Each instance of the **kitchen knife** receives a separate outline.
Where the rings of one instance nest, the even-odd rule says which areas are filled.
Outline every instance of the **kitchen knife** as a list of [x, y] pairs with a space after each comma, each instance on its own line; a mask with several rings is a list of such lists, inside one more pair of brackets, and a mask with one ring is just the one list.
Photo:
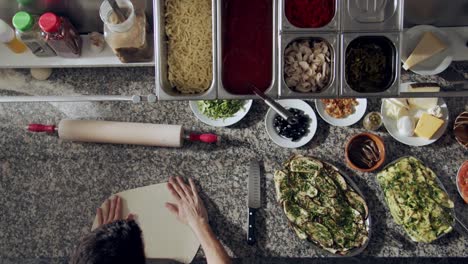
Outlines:
[[261, 206], [261, 197], [260, 174], [260, 165], [258, 161], [252, 161], [250, 165], [249, 173], [248, 186], [248, 221], [247, 244], [251, 245], [255, 244], [256, 240], [255, 235], [255, 216], [256, 212]]

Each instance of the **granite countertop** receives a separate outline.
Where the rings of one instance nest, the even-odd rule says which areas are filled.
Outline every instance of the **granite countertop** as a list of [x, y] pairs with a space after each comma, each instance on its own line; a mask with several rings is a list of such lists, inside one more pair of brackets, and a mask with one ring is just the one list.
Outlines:
[[[231, 255], [238, 258], [279, 257], [320, 257], [321, 253], [299, 239], [288, 226], [285, 216], [275, 201], [272, 172], [293, 153], [309, 155], [331, 162], [351, 176], [364, 193], [373, 216], [373, 233], [368, 247], [361, 255], [372, 257], [468, 257], [468, 239], [455, 231], [432, 244], [412, 244], [396, 227], [387, 209], [375, 180], [375, 174], [353, 172], [345, 166], [343, 147], [349, 137], [364, 130], [361, 122], [349, 128], [331, 127], [319, 118], [317, 133], [311, 143], [297, 150], [284, 149], [275, 145], [267, 136], [263, 121], [267, 107], [256, 100], [250, 112], [243, 121], [229, 128], [212, 128], [201, 123], [192, 115], [187, 102], [160, 102], [152, 104], [112, 103], [58, 103], [0, 104], [0, 194], [0, 263], [34, 263], [43, 258], [62, 259], [70, 255], [79, 238], [89, 230], [97, 206], [109, 195], [124, 190], [164, 182], [172, 175], [196, 178], [208, 208], [212, 226]], [[82, 144], [62, 142], [54, 136], [26, 133], [24, 127], [31, 122], [56, 123], [65, 118], [112, 120], [118, 121], [181, 124], [190, 129], [215, 132], [222, 136], [224, 142], [219, 146], [190, 143], [179, 149], [116, 145]], [[26, 70], [0, 70], [0, 95], [88, 94], [92, 92], [103, 94], [149, 94], [154, 86], [153, 68], [129, 68], [125, 69], [57, 69], [48, 81], [33, 81]], [[450, 129], [439, 141], [427, 147], [410, 147], [393, 140], [383, 127], [378, 133], [384, 138], [387, 149], [387, 163], [401, 156], [413, 155], [421, 159], [438, 174], [455, 203], [458, 216], [468, 224], [468, 208], [456, 191], [455, 178], [458, 167], [468, 158], [467, 151], [457, 144]], [[258, 218], [259, 237], [257, 245], [253, 247], [246, 245], [247, 188], [248, 164], [251, 159], [262, 159], [266, 173], [262, 181], [264, 202]], [[446, 98], [450, 114], [450, 128], [456, 115], [462, 112], [467, 102], [467, 98]], [[367, 109], [376, 111], [380, 110], [380, 99], [371, 99]]]

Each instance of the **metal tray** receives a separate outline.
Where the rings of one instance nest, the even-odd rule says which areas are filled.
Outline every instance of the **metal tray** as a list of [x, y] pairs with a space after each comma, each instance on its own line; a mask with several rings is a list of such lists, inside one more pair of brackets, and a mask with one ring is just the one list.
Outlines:
[[165, 31], [165, 11], [164, 0], [156, 0], [154, 3], [154, 26], [156, 65], [155, 69], [156, 87], [156, 93], [159, 100], [203, 100], [216, 99], [217, 93], [217, 62], [217, 39], [216, 22], [217, 2], [216, 0], [212, 0], [212, 48], [213, 46], [212, 55], [212, 82], [209, 89], [205, 92], [201, 94], [182, 94], [172, 87], [167, 79], [168, 75], [167, 71], [168, 67], [167, 62], [167, 37]]
[[[381, 171], [383, 171], [394, 165], [404, 159], [409, 158], [413, 158], [419, 161], [423, 166], [432, 171], [433, 170], [426, 166], [424, 162], [417, 158], [412, 156], [403, 156], [393, 161], [385, 166]], [[454, 207], [450, 209], [448, 208], [450, 211], [453, 218], [452, 228], [460, 230], [460, 228], [466, 230], [466, 227], [460, 222], [456, 216]], [[435, 180], [436, 178], [436, 182], [441, 189], [448, 195], [448, 193], [442, 182], [440, 180], [436, 174]], [[406, 236], [410, 238], [412, 242], [419, 243], [425, 243], [423, 242], [419, 242], [412, 240], [410, 236], [409, 236], [401, 225], [397, 225], [399, 230], [404, 233], [404, 236]], [[447, 233], [444, 233], [440, 235], [433, 241], [431, 243], [436, 241], [448, 234], [451, 232]], [[383, 190], [379, 182], [377, 181], [380, 188], [385, 199], [385, 193], [384, 195]], [[456, 227], [457, 223], [461, 225], [461, 227]], [[387, 206], [388, 208], [388, 205], [386, 201]]]
[[279, 6], [279, 14], [278, 16], [280, 20], [280, 26], [281, 24], [280, 32], [290, 31], [295, 32], [318, 32], [339, 31], [340, 27], [341, 9], [341, 2], [345, 2], [349, 0], [335, 0], [335, 14], [331, 21], [326, 25], [322, 27], [318, 28], [300, 28], [295, 26], [290, 23], [285, 13], [285, 0], [280, 0], [281, 2]]
[[[218, 45], [217, 54], [217, 63], [218, 95], [218, 99], [258, 99], [254, 94], [240, 95], [230, 93], [223, 85], [222, 78], [223, 61], [222, 60], [222, 27], [223, 23], [222, 12], [223, 0], [220, 0], [217, 5], [217, 41]], [[278, 46], [278, 26], [278, 22], [277, 8], [278, 10], [277, 0], [273, 0], [273, 6], [272, 10], [273, 14], [272, 24], [273, 22], [272, 33], [272, 39], [273, 43], [272, 48], [272, 79], [270, 87], [265, 91], [265, 94], [273, 98], [278, 98], [278, 92], [277, 70], [278, 52], [277, 53]]]
[[[309, 33], [298, 33], [294, 34], [282, 34], [280, 37], [280, 54], [278, 55], [279, 59], [279, 73], [278, 77], [279, 83], [279, 98], [314, 98], [333, 97], [337, 97], [339, 93], [340, 83], [339, 67], [340, 63], [339, 50], [339, 43], [340, 38], [338, 34], [334, 33], [317, 33], [313, 34]], [[313, 40], [315, 39], [327, 41], [331, 50], [331, 74], [329, 83], [325, 89], [321, 92], [315, 93], [305, 93], [297, 92], [289, 88], [285, 82], [284, 77], [284, 51], [291, 42], [298, 40], [304, 40], [302, 39]]]
[[341, 2], [342, 6], [341, 19], [341, 27], [343, 31], [348, 32], [352, 31], [357, 32], [370, 31], [374, 32], [389, 31], [401, 31], [403, 28], [403, 0], [349, 0]]
[[[362, 192], [353, 180], [347, 175], [342, 171], [335, 166], [327, 162], [321, 160], [317, 158], [309, 156], [309, 157], [317, 160], [329, 166], [336, 171], [342, 176], [344, 177], [348, 185], [349, 186], [364, 199], [368, 207], [368, 216], [365, 222], [367, 228], [368, 234], [368, 238], [364, 244], [359, 248], [355, 248], [351, 250], [345, 255], [334, 254], [322, 248], [314, 243], [315, 242], [308, 241], [314, 248], [321, 252], [325, 255], [330, 255], [338, 257], [352, 257], [361, 254], [367, 247], [370, 241], [372, 234], [372, 229], [371, 227], [372, 223], [371, 216], [371, 212], [369, 207], [369, 203], [366, 201], [365, 197]], [[295, 234], [292, 225], [291, 228]], [[289, 224], [290, 223], [288, 218], [287, 220]]]
[[[341, 59], [340, 78], [341, 87], [340, 96], [345, 97], [382, 97], [398, 97], [400, 80], [400, 74], [401, 68], [400, 66], [401, 32], [393, 32], [389, 33], [346, 33], [342, 34], [341, 39], [341, 51], [340, 55]], [[392, 62], [393, 79], [386, 90], [382, 92], [370, 93], [361, 93], [354, 90], [349, 86], [346, 80], [345, 72], [346, 60], [346, 51], [348, 47], [351, 42], [360, 37], [383, 37], [387, 39], [393, 45], [394, 51]]]

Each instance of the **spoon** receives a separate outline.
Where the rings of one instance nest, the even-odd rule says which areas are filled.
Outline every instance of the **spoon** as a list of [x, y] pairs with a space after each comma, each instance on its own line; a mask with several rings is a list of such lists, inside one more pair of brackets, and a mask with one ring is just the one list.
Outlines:
[[270, 97], [265, 94], [252, 84], [248, 84], [253, 90], [255, 94], [259, 97], [269, 106], [291, 125], [296, 125], [299, 121], [297, 117], [296, 117], [290, 112]]
[[107, 0], [110, 5], [112, 8], [118, 19], [120, 23], [124, 22], [127, 18], [122, 10], [118, 5], [116, 2], [116, 0]]

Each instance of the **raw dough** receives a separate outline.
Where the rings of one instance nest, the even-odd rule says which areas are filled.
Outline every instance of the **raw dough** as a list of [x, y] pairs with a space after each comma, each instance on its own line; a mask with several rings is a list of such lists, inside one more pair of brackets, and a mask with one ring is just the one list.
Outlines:
[[30, 72], [31, 72], [32, 77], [38, 80], [39, 80], [43, 81], [48, 79], [51, 75], [52, 73], [52, 69], [50, 68], [31, 68]]
[[[189, 227], [179, 222], [165, 207], [165, 202], [169, 202], [173, 201], [169, 191], [167, 190], [166, 183], [162, 183], [125, 191], [117, 194], [122, 198], [122, 204], [123, 214], [125, 217], [129, 213], [136, 214], [135, 218], [142, 230], [145, 248], [146, 257], [150, 259], [171, 259], [185, 263], [191, 263], [201, 245]], [[97, 216], [94, 221], [92, 229], [97, 228]], [[107, 209], [104, 202], [101, 207], [105, 213]]]

